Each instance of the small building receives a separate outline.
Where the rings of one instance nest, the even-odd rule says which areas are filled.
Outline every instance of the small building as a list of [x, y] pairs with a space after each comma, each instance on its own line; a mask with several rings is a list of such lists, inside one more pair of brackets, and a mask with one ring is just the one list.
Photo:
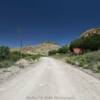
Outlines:
[[83, 54], [83, 49], [81, 48], [73, 48], [73, 53], [77, 55], [79, 54]]

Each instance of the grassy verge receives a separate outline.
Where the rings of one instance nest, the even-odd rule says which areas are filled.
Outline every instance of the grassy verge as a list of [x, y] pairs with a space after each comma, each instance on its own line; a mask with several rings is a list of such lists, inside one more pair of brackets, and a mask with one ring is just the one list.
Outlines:
[[22, 54], [22, 56], [20, 56], [20, 52], [11, 52], [8, 58], [6, 59], [0, 60], [0, 68], [6, 68], [10, 67], [16, 63], [14, 62], [16, 62], [21, 59], [32, 60], [30, 61], [34, 60], [32, 61], [37, 60], [43, 55], [38, 54], [36, 55], [26, 54]]
[[68, 54], [56, 54], [51, 56], [54, 57], [54, 58], [62, 60], [67, 62], [68, 63], [72, 64], [73, 65], [77, 65], [75, 66], [81, 67], [85, 69], [89, 69], [96, 73], [100, 73], [100, 49], [99, 51], [91, 52], [86, 53], [82, 55], [73, 55], [66, 53]]
[[76, 55], [71, 56], [67, 56], [66, 59], [67, 62], [71, 64], [76, 65], [80, 67], [84, 67], [83, 68], [92, 70], [94, 72], [98, 72], [99, 74], [100, 70], [100, 51], [95, 51], [97, 52], [90, 52], [83, 55], [79, 55], [75, 56]]
[[36, 54], [37, 55], [29, 54], [23, 54], [22, 57], [23, 58], [27, 60], [37, 60], [44, 55]]
[[54, 54], [56, 55], [52, 55], [51, 57], [61, 60], [61, 59], [64, 60], [65, 60], [68, 55], [69, 54]]

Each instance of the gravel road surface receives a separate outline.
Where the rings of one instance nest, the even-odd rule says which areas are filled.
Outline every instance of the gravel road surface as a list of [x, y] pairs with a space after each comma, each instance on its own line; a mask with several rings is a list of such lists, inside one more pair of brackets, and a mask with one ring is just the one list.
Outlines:
[[97, 79], [77, 69], [71, 65], [68, 64], [50, 57], [44, 57], [40, 59], [40, 60], [37, 64], [33, 65], [31, 65], [30, 69], [24, 71], [11, 80], [4, 83], [5, 84], [0, 85], [0, 100], [100, 100], [100, 81]]

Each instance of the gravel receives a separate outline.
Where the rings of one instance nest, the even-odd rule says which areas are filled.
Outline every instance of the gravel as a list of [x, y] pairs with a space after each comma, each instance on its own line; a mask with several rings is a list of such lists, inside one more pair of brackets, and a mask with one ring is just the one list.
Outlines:
[[18, 61], [15, 63], [16, 64], [8, 68], [1, 68], [0, 71], [0, 84], [2, 84], [4, 82], [17, 75], [18, 73], [29, 65], [33, 63], [32, 61], [24, 60], [26, 59], [22, 59]]

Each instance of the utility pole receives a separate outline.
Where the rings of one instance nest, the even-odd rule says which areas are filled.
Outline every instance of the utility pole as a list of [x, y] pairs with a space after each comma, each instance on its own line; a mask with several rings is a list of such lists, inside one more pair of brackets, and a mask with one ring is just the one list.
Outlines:
[[20, 43], [20, 58], [22, 58], [22, 54], [23, 42], [21, 38]]
[[18, 33], [20, 33], [20, 41], [19, 39], [20, 43], [20, 55], [19, 55], [21, 59], [22, 57], [22, 53], [23, 43], [22, 39], [21, 30], [19, 26], [18, 28]]

